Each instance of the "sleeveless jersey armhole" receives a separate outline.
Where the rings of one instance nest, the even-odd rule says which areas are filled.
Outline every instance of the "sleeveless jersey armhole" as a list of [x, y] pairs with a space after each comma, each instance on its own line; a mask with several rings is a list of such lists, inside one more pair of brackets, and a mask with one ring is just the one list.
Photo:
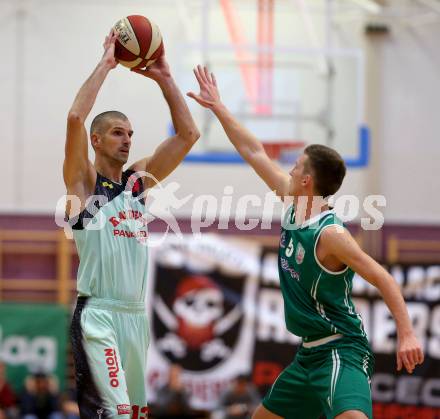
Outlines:
[[[82, 230], [85, 228], [84, 223], [84, 217], [85, 219], [87, 215], [88, 217], [86, 218], [93, 218], [92, 212], [88, 211], [91, 207], [87, 205], [86, 205], [81, 212], [73, 217], [68, 217], [67, 212], [65, 218], [66, 220], [69, 224], [73, 231], [74, 230]], [[97, 192], [100, 179], [100, 175], [97, 171], [97, 175], [94, 189], [93, 194], [89, 196], [86, 200], [86, 202], [92, 196], [96, 195]]]
[[315, 261], [320, 268], [325, 272], [331, 275], [339, 275], [344, 273], [350, 268], [346, 264], [345, 268], [339, 271], [332, 271], [328, 269], [324, 266], [322, 264], [319, 260], [317, 256], [317, 246], [321, 235], [323, 231], [327, 228], [332, 226], [336, 226], [341, 228], [345, 228], [343, 225], [339, 224], [332, 222], [334, 223], [324, 225], [322, 228], [320, 228], [318, 233], [315, 239], [314, 248], [314, 257]]

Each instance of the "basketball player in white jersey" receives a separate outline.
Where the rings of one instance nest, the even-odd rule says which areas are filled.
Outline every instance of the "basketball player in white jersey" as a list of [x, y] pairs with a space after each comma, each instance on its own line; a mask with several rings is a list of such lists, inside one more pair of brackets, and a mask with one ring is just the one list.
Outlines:
[[[148, 413], [145, 379], [146, 356], [149, 339], [148, 325], [144, 303], [147, 276], [148, 247], [143, 245], [148, 239], [147, 223], [143, 224], [144, 201], [138, 197], [144, 190], [153, 186], [152, 179], [145, 177], [131, 184], [130, 176], [139, 171], [147, 172], [159, 181], [169, 175], [183, 159], [199, 137], [199, 133], [186, 104], [170, 73], [166, 58], [162, 56], [146, 70], [134, 70], [139, 74], [154, 80], [160, 88], [169, 107], [176, 134], [162, 142], [151, 155], [136, 162], [124, 171], [132, 143], [133, 129], [127, 117], [120, 112], [110, 111], [99, 114], [91, 124], [90, 137], [95, 153], [94, 164], [89, 160], [87, 131], [84, 124], [93, 106], [98, 93], [109, 72], [118, 65], [114, 56], [117, 33], [111, 32], [104, 42], [104, 55], [91, 75], [80, 89], [68, 114], [64, 167], [64, 179], [68, 195], [76, 196], [81, 204], [75, 213], [70, 207], [67, 212], [80, 258], [78, 274], [78, 301], [72, 322], [71, 335], [75, 363], [80, 413], [82, 419], [126, 418], [145, 419]], [[146, 118], [151, 118], [152, 126], [158, 122], [153, 118], [157, 111], [153, 103], [150, 108], [144, 110]], [[88, 202], [90, 196], [102, 196], [105, 202], [97, 203], [95, 198]], [[92, 228], [100, 220], [104, 221], [101, 229]], [[145, 133], [147, 142], [151, 134]], [[121, 97], [121, 102], [130, 99]]]

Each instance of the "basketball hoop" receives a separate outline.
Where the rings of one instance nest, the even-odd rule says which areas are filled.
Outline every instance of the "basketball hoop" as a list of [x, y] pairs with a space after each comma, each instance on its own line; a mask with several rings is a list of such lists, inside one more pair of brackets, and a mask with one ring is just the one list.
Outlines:
[[267, 154], [270, 158], [276, 160], [280, 160], [285, 151], [297, 150], [303, 148], [306, 144], [302, 141], [296, 141], [280, 140], [275, 141], [263, 142], [262, 144]]

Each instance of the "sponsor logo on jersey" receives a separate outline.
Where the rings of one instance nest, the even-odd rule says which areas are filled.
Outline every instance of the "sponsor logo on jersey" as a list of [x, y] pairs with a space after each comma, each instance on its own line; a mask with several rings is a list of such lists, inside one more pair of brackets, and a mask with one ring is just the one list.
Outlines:
[[109, 222], [115, 227], [127, 220], [136, 220], [146, 225], [147, 223], [143, 216], [142, 212], [137, 210], [129, 210], [125, 211], [120, 211], [117, 216], [113, 216], [109, 218]]
[[121, 405], [117, 405], [117, 409], [118, 415], [132, 414], [131, 413], [131, 406], [127, 404], [119, 404]]
[[118, 387], [119, 385], [118, 375], [119, 371], [119, 366], [117, 357], [116, 352], [115, 350], [111, 348], [106, 348], [108, 349], [104, 349], [109, 378], [110, 380], [110, 385], [113, 387]]
[[292, 278], [298, 281], [300, 280], [300, 277], [298, 273], [293, 268], [289, 266], [289, 264], [288, 260], [282, 257], [281, 260], [281, 268], [285, 271], [289, 273]]
[[[141, 229], [146, 226], [148, 223], [141, 211], [135, 210], [127, 210], [125, 211], [119, 211], [118, 215], [110, 217], [108, 220], [113, 227], [120, 227], [118, 228], [114, 228], [113, 233], [113, 237], [135, 238], [141, 241], [146, 241], [148, 236], [147, 230]], [[126, 225], [126, 228], [120, 228]]]
[[295, 259], [297, 264], [301, 264], [303, 262], [305, 255], [305, 250], [301, 243], [299, 241], [298, 243], [295, 254]]
[[117, 237], [136, 238], [145, 238], [149, 235], [148, 234], [147, 232], [143, 230], [135, 232], [124, 230], [115, 229], [113, 232], [114, 236]]
[[281, 248], [285, 248], [286, 246], [286, 231], [282, 231], [280, 238], [280, 246]]
[[114, 186], [112, 186], [114, 185], [105, 181], [103, 183], [102, 181], [102, 186], [105, 187], [110, 188], [108, 189], [113, 189]]

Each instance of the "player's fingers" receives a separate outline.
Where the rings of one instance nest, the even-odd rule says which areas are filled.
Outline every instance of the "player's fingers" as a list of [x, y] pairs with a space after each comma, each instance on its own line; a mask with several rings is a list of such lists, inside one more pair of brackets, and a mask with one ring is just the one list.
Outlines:
[[421, 348], [419, 348], [421, 347], [417, 348], [417, 356], [418, 364], [422, 364], [424, 361], [424, 354]]
[[209, 107], [210, 104], [211, 103], [204, 100], [199, 96], [193, 93], [193, 92], [189, 92], [188, 91], [187, 96], [193, 99], [202, 106], [207, 107]]
[[201, 65], [198, 65], [197, 68], [198, 68], [198, 72], [200, 77], [206, 85], [207, 81], [206, 76], [204, 71]]
[[215, 87], [217, 87], [217, 83], [216, 78], [214, 74], [215, 73], [211, 73], [211, 78], [213, 83]]
[[400, 355], [401, 354], [397, 353], [397, 358], [396, 356], [397, 364], [397, 371], [400, 371], [402, 368], [402, 361], [400, 357]]
[[407, 352], [407, 357], [411, 367], [411, 369], [414, 369], [416, 364], [416, 356], [415, 350], [410, 350], [408, 351]]
[[414, 362], [413, 363], [415, 369], [415, 366], [421, 363], [419, 353], [419, 348], [415, 348], [411, 350], [411, 355], [410, 359]]
[[413, 368], [409, 360], [406, 352], [402, 352], [401, 355], [402, 360], [403, 364], [408, 372], [408, 373], [412, 373]]
[[199, 69], [197, 68], [193, 70], [196, 78], [200, 86], [204, 86], [205, 84], [205, 83], [201, 77], [200, 72], [199, 74]]
[[195, 100], [199, 103], [201, 104], [203, 102], [204, 104], [204, 101], [200, 96], [195, 94], [196, 93], [190, 92], [189, 93], [188, 91], [187, 96]]
[[212, 84], [212, 80], [211, 79], [210, 74], [206, 66], [204, 66], [204, 72], [206, 80], [211, 84]]

